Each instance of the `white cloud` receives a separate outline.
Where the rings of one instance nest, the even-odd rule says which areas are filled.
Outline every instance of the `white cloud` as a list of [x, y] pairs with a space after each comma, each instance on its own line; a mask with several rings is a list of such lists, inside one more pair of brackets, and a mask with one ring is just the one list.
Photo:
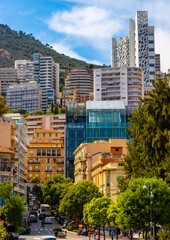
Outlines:
[[114, 34], [123, 29], [123, 25], [121, 19], [113, 19], [112, 12], [109, 10], [103, 9], [96, 6], [89, 6], [87, 7], [74, 7], [70, 12], [66, 11], [60, 12], [55, 13], [52, 17], [48, 22], [50, 28], [58, 32], [63, 33], [74, 36], [86, 38], [93, 42], [103, 39], [108, 39]]
[[[166, 71], [170, 64], [170, 41], [169, 43], [170, 35], [170, 16], [169, 18], [170, 0], [165, 0], [116, 0], [59, 0], [61, 1], [74, 3], [74, 7], [68, 11], [59, 11], [53, 14], [53, 15], [48, 22], [49, 28], [50, 28], [59, 33], [65, 34], [68, 40], [70, 37], [73, 41], [66, 41], [69, 46], [69, 51], [63, 51], [68, 52], [68, 56], [76, 56], [76, 52], [71, 50], [80, 44], [85, 47], [90, 44], [98, 50], [98, 55], [95, 57], [101, 59], [103, 54], [103, 61], [107, 58], [110, 63], [110, 41], [111, 37], [118, 36], [123, 37], [128, 34], [128, 18], [136, 19], [135, 18], [136, 11], [141, 10], [147, 10], [149, 15], [149, 25], [155, 26], [155, 43], [156, 53], [161, 53], [161, 63], [162, 71]], [[78, 58], [85, 59], [83, 58], [78, 55]]]
[[71, 46], [64, 44], [60, 42], [61, 43], [53, 43], [49, 44], [52, 45], [55, 50], [60, 53], [70, 57], [73, 58], [82, 60], [88, 63], [93, 63], [98, 65], [102, 65], [102, 63], [96, 60], [89, 60], [79, 55], [74, 51], [71, 48]]

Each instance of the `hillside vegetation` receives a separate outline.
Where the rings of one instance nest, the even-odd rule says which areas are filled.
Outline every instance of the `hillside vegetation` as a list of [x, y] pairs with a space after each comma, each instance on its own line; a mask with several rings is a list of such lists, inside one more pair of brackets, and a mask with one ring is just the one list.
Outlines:
[[48, 44], [44, 45], [31, 34], [27, 34], [21, 31], [18, 32], [11, 29], [6, 25], [0, 24], [0, 67], [14, 67], [14, 61], [18, 59], [23, 59], [32, 60], [33, 54], [36, 53], [40, 53], [44, 56], [52, 56], [55, 62], [60, 63], [60, 68], [63, 68], [70, 69], [70, 67], [79, 66], [86, 66], [87, 64], [86, 62], [68, 57], [63, 54], [60, 54], [53, 49], [51, 48], [53, 47]]

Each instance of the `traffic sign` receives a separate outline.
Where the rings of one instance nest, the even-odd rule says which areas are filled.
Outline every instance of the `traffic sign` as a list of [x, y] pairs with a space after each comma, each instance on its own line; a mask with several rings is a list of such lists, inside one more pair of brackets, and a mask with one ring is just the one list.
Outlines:
[[109, 236], [113, 237], [114, 236], [116, 235], [116, 229], [110, 229], [109, 232]]

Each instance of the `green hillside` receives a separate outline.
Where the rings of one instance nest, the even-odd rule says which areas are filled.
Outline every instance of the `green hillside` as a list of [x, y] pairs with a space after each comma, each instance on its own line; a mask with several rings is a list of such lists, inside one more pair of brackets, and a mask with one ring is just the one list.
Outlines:
[[14, 67], [14, 61], [18, 59], [23, 59], [32, 60], [33, 54], [34, 53], [40, 53], [45, 56], [52, 56], [55, 61], [55, 62], [60, 63], [60, 68], [68, 68], [76, 66], [83, 66], [87, 65], [87, 63], [83, 61], [71, 58], [62, 54], [60, 54], [54, 50], [52, 48], [49, 44], [44, 45], [38, 40], [34, 38], [32, 34], [28, 34], [24, 33], [21, 31], [18, 32], [11, 29], [6, 25], [0, 24], [0, 67]]

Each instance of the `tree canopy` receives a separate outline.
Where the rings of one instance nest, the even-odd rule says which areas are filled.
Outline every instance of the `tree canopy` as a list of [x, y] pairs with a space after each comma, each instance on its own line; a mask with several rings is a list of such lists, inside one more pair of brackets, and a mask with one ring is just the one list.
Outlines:
[[169, 159], [170, 151], [170, 88], [166, 75], [164, 79], [161, 78], [153, 82], [154, 89], [149, 98], [143, 100], [143, 105], [140, 106], [138, 110], [135, 110], [133, 115], [130, 119], [130, 125], [128, 128], [128, 132], [130, 137], [130, 141], [128, 146], [129, 154], [124, 158], [125, 162], [125, 169], [126, 173], [129, 178], [134, 177], [151, 177], [155, 176], [160, 177], [164, 179], [168, 182], [170, 181], [170, 163]]
[[[152, 191], [154, 196], [153, 201], [153, 220], [154, 224], [158, 224], [163, 225], [170, 223], [169, 215], [170, 209], [170, 188], [167, 183], [165, 183], [162, 179], [152, 178], [148, 179], [144, 178], [134, 178], [130, 180], [129, 185], [125, 192], [120, 193], [118, 200], [118, 209], [119, 209], [117, 222], [121, 227], [125, 229], [136, 230], [143, 230], [147, 232], [149, 230], [150, 216], [150, 185], [149, 180], [152, 184]], [[145, 181], [147, 186], [147, 190], [143, 188]]]
[[90, 202], [93, 198], [97, 198], [102, 196], [102, 193], [100, 192], [98, 187], [93, 183], [87, 180], [86, 180], [82, 182], [78, 182], [71, 186], [69, 190], [65, 195], [63, 199], [61, 200], [59, 208], [59, 211], [71, 217], [79, 219], [83, 217], [83, 207], [85, 204]]
[[1, 96], [0, 97], [0, 116], [1, 118], [3, 114], [7, 113], [9, 108], [8, 107], [7, 105], [6, 107], [6, 101], [5, 97]]
[[48, 178], [44, 183], [41, 188], [43, 196], [45, 203], [47, 203], [51, 206], [54, 207], [58, 207], [61, 200], [67, 192], [71, 185], [73, 184], [71, 179], [69, 178], [65, 178], [61, 175], [60, 174], [56, 174], [55, 176], [54, 174], [52, 178]]
[[16, 227], [17, 230], [20, 226], [21, 228], [22, 223], [24, 208], [24, 202], [22, 197], [18, 194], [14, 196], [12, 193], [12, 187], [10, 182], [6, 182], [4, 183], [0, 183], [0, 196], [4, 197], [3, 198], [3, 204], [2, 211], [5, 217], [5, 221], [9, 224], [10, 224]]

